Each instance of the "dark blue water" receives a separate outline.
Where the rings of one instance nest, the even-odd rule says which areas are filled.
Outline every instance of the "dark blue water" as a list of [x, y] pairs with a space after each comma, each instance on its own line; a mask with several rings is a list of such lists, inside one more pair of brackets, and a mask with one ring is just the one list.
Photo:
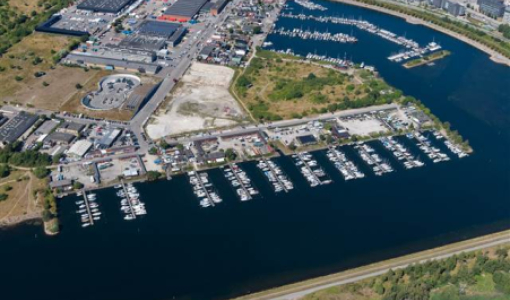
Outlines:
[[[398, 171], [381, 177], [373, 176], [349, 147], [344, 149], [369, 175], [366, 179], [344, 182], [322, 151], [313, 154], [335, 181], [332, 185], [311, 189], [288, 157], [277, 160], [298, 187], [291, 193], [275, 195], [265, 179], [252, 162], [242, 165], [261, 191], [261, 197], [245, 204], [239, 201], [219, 170], [208, 171], [225, 202], [213, 208], [201, 209], [184, 175], [173, 180], [137, 185], [149, 211], [147, 217], [130, 222], [123, 221], [119, 209], [119, 201], [112, 188], [97, 192], [104, 218], [95, 227], [82, 229], [75, 213], [74, 196], [63, 199], [60, 204], [62, 231], [58, 237], [45, 237], [41, 227], [27, 224], [0, 231], [0, 256], [2, 260], [0, 280], [2, 299], [93, 299], [97, 300], [206, 299], [221, 299], [328, 273], [510, 227], [510, 68], [495, 64], [484, 53], [440, 33], [371, 11], [339, 4], [320, 2], [330, 8], [325, 14], [360, 17], [426, 44], [434, 38], [453, 54], [449, 57], [437, 62], [435, 66], [407, 70], [385, 58], [399, 48], [375, 36], [353, 30], [360, 41], [355, 45], [340, 45], [332, 43], [306, 42], [270, 36], [277, 49], [291, 48], [300, 53], [314, 52], [343, 57], [345, 51], [355, 61], [373, 65], [389, 83], [424, 102], [440, 119], [448, 121], [468, 140], [476, 152], [468, 158], [437, 164], [429, 163], [421, 169], [405, 170], [376, 144], [377, 150], [389, 159]], [[328, 30], [350, 33], [351, 27], [329, 24]], [[289, 27], [296, 22], [281, 19], [278, 25]], [[304, 27], [319, 28], [324, 24], [306, 22]]]

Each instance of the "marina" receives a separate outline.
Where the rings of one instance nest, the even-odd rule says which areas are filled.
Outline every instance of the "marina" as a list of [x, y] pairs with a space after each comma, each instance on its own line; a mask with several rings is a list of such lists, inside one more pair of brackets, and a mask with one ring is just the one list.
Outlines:
[[262, 160], [256, 165], [266, 177], [276, 193], [283, 191], [287, 193], [294, 188], [293, 183], [289, 179], [287, 175], [283, 173], [282, 169], [272, 160]]
[[233, 163], [229, 163], [228, 166], [224, 167], [223, 171], [224, 175], [236, 192], [238, 198], [242, 201], [247, 201], [253, 199], [253, 195], [254, 196], [259, 194], [258, 190], [252, 185], [251, 180], [247, 175], [246, 172], [241, 169], [237, 164]]
[[417, 146], [425, 153], [430, 160], [434, 163], [449, 161], [450, 159], [448, 155], [444, 153], [442, 153], [440, 149], [432, 145], [429, 139], [419, 132], [415, 132], [413, 133], [409, 133], [405, 136], [410, 139], [415, 141]]
[[99, 221], [101, 214], [98, 207], [99, 206], [96, 202], [96, 194], [93, 193], [87, 194], [86, 190], [82, 191], [83, 200], [76, 201], [76, 204], [78, 207], [77, 213], [80, 214], [81, 220], [81, 226], [85, 228], [89, 226], [94, 225], [95, 221]]
[[124, 220], [133, 220], [137, 218], [137, 216], [146, 215], [145, 205], [140, 199], [140, 195], [137, 189], [133, 185], [132, 183], [125, 184], [123, 180], [120, 181], [122, 182], [114, 187], [118, 190], [116, 195], [121, 198], [121, 205], [120, 209], [124, 216]]
[[199, 200], [200, 207], [208, 207], [212, 206], [213, 207], [217, 204], [222, 203], [222, 198], [220, 198], [215, 188], [211, 182], [209, 182], [208, 174], [205, 172], [201, 172], [191, 171], [187, 173], [189, 177], [189, 183], [192, 185], [194, 194], [196, 195]]
[[375, 149], [365, 143], [359, 142], [354, 147], [357, 151], [359, 155], [366, 164], [371, 167], [373, 171], [376, 176], [380, 176], [386, 173], [390, 173], [394, 171], [389, 162], [385, 161], [380, 158], [379, 154], [375, 153]]
[[415, 41], [404, 36], [400, 36], [388, 30], [383, 29], [365, 20], [330, 16], [318, 16], [302, 14], [285, 13], [281, 13], [279, 17], [303, 20], [310, 20], [322, 23], [326, 23], [346, 25], [354, 26], [359, 29], [378, 36], [384, 39], [401, 46], [409, 50], [404, 50], [389, 56], [388, 60], [396, 62], [402, 62], [414, 58], [422, 57], [423, 55], [437, 51], [442, 49], [441, 45], [433, 41], [425, 46], [421, 46]]
[[307, 9], [312, 10], [326, 11], [327, 9], [327, 8], [321, 5], [308, 0], [294, 0], [295, 3]]
[[335, 34], [328, 32], [324, 32], [305, 30], [296, 28], [291, 30], [286, 30], [284, 27], [277, 29], [272, 32], [273, 34], [306, 40], [327, 41], [342, 43], [354, 43], [358, 40], [353, 36], [341, 33], [335, 33]]
[[337, 148], [333, 146], [329, 146], [326, 154], [328, 158], [335, 166], [339, 170], [343, 177], [346, 181], [354, 179], [360, 179], [365, 177], [365, 174], [359, 170], [359, 169], [351, 160], [347, 159], [346, 154]]
[[423, 162], [413, 156], [409, 150], [405, 148], [402, 144], [392, 137], [381, 137], [379, 140], [384, 147], [390, 152], [392, 153], [395, 158], [399, 161], [401, 161], [406, 169], [410, 169], [424, 166]]
[[332, 181], [323, 169], [317, 162], [310, 153], [306, 152], [302, 152], [291, 155], [295, 164], [299, 169], [301, 173], [306, 179], [309, 183], [311, 187], [315, 187], [319, 185], [323, 185], [330, 184]]

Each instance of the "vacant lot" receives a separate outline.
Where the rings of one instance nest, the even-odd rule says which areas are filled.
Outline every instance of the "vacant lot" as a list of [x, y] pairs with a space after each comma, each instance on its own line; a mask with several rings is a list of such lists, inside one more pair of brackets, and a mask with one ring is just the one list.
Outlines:
[[154, 139], [158, 139], [165, 136], [182, 134], [182, 133], [205, 129], [230, 126], [237, 124], [245, 119], [244, 113], [239, 105], [229, 92], [228, 88], [235, 72], [231, 68], [195, 63], [194, 63], [169, 98], [169, 102], [162, 105], [162, 107], [147, 126], [147, 131], [150, 137]]

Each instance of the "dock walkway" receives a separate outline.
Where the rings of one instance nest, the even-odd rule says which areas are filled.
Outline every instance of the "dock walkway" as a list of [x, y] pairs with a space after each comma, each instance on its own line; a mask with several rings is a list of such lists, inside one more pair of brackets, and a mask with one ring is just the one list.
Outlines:
[[128, 190], [124, 182], [125, 181], [121, 179], [121, 184], [125, 195], [127, 200], [130, 208], [131, 214], [136, 220], [137, 215], [136, 215], [130, 199]]
[[[240, 184], [241, 187], [244, 191], [245, 192], [248, 199], [246, 200], [251, 200], [252, 198], [252, 196], [246, 187], [242, 179], [240, 178], [235, 170], [234, 165], [231, 163], [229, 163], [229, 166], [236, 179], [237, 179]], [[238, 169], [240, 168], [238, 167], [237, 167]]]
[[275, 177], [277, 181], [283, 189], [285, 193], [288, 193], [288, 190], [283, 181], [281, 180], [276, 172], [273, 167], [272, 164], [269, 163], [269, 160], [265, 159], [264, 160], [264, 161], [267, 165], [269, 169], [273, 175]]
[[84, 189], [82, 190], [83, 196], [83, 197], [86, 208], [90, 223], [90, 225], [94, 225], [94, 221], [92, 215], [92, 213], [90, 209], [89, 202], [87, 197], [86, 190]]

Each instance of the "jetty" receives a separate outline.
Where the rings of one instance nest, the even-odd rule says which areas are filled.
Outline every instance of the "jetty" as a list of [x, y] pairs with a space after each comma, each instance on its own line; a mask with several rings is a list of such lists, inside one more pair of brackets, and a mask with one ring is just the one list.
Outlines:
[[388, 173], [393, 172], [393, 168], [387, 162], [383, 162], [379, 155], [375, 153], [374, 149], [368, 145], [363, 143], [359, 143], [354, 147], [358, 152], [358, 153], [363, 160], [370, 166], [371, 166], [376, 176], [380, 176], [384, 174], [384, 173]]
[[[229, 167], [233, 174], [233, 175], [239, 183], [241, 188], [244, 192], [244, 193], [241, 194], [238, 192], [239, 195], [243, 201], [250, 200], [252, 199], [252, 196], [248, 188], [245, 183], [246, 182], [246, 178], [241, 178], [238, 173], [241, 171], [238, 166], [232, 163], [228, 163]], [[243, 194], [246, 196], [247, 197], [243, 197]]]
[[263, 159], [256, 165], [264, 174], [268, 180], [273, 186], [276, 192], [284, 191], [286, 194], [289, 190], [293, 189], [293, 185], [291, 181], [284, 175], [279, 167], [271, 160]]
[[131, 214], [134, 220], [135, 218], [136, 220], [136, 214], [133, 206], [131, 202], [131, 200], [129, 196], [129, 192], [123, 179], [121, 179], [122, 190], [124, 191], [124, 195], [126, 196], [127, 200], [130, 210]]
[[341, 43], [354, 43], [358, 41], [355, 37], [342, 33], [335, 33], [335, 34], [328, 32], [324, 32], [305, 30], [300, 29], [296, 28], [291, 30], [286, 30], [284, 27], [277, 29], [272, 32], [274, 34], [295, 38], [299, 38], [305, 40], [328, 41], [336, 42]]
[[90, 207], [89, 201], [87, 196], [85, 188], [84, 190], [83, 188], [82, 193], [83, 197], [85, 206], [87, 211], [89, 221], [90, 225], [94, 225], [94, 222], [92, 214]]
[[424, 163], [417, 159], [413, 157], [411, 153], [400, 143], [395, 140], [391, 137], [381, 137], [379, 140], [386, 149], [393, 154], [393, 155], [397, 160], [402, 161], [406, 169], [410, 169], [424, 166]]
[[340, 172], [346, 181], [348, 180], [355, 179], [364, 178], [365, 174], [359, 170], [357, 166], [353, 162], [348, 160], [344, 153], [339, 150], [335, 147], [329, 145], [327, 155], [328, 158], [335, 166]]
[[441, 152], [437, 147], [432, 146], [431, 142], [424, 136], [419, 132], [414, 132], [416, 133], [409, 133], [406, 135], [409, 139], [413, 139], [416, 141], [416, 145], [427, 155], [429, 159], [433, 161], [433, 163], [436, 163], [445, 161], [449, 161], [451, 159], [446, 154]]

